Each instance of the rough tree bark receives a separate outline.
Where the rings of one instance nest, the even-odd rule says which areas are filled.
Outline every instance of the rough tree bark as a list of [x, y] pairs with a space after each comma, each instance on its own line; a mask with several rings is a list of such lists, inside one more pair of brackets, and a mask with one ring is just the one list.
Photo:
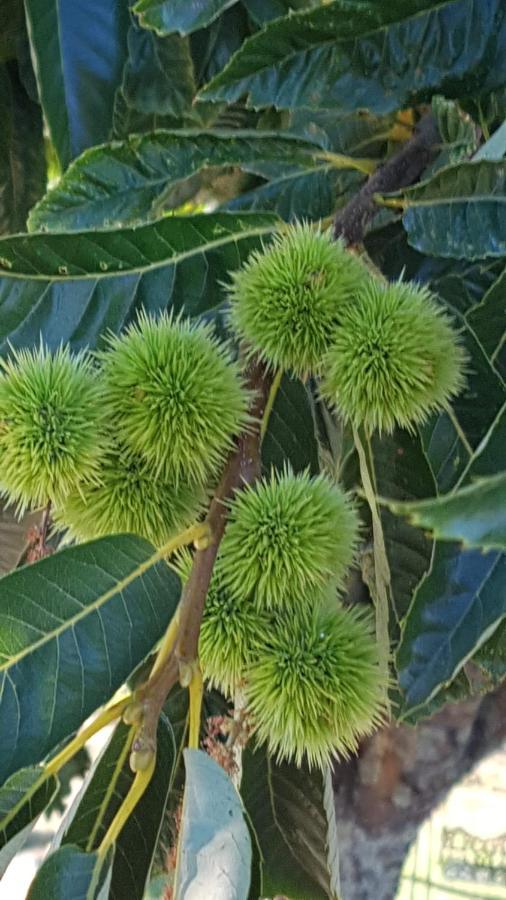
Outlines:
[[361, 748], [359, 757], [334, 769], [334, 785], [341, 865], [341, 892], [343, 900], [394, 900], [404, 859], [420, 825], [447, 793], [479, 760], [497, 747], [506, 737], [506, 683], [502, 685], [487, 696], [447, 706], [431, 718], [422, 722], [415, 728], [408, 726], [391, 726], [379, 732]]
[[[481, 758], [494, 749], [506, 738], [506, 683], [491, 694], [448, 706], [416, 727], [391, 725], [378, 732], [362, 746], [358, 757], [335, 767], [333, 779], [339, 840], [342, 900], [391, 900], [395, 897], [403, 862], [420, 825], [447, 793]], [[366, 228], [378, 209], [374, 201], [374, 194], [395, 190], [415, 182], [432, 159], [439, 138], [433, 116], [426, 115], [414, 135], [403, 148], [372, 176], [357, 195], [335, 216], [334, 233], [351, 245], [362, 241]]]

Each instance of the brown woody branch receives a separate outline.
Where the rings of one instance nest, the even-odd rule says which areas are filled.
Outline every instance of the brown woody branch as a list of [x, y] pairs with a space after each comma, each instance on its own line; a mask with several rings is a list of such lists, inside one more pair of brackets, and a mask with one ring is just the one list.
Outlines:
[[167, 696], [182, 675], [191, 675], [191, 668], [198, 656], [198, 641], [205, 602], [220, 543], [224, 533], [227, 515], [226, 503], [237, 489], [256, 480], [261, 473], [260, 440], [260, 427], [272, 380], [264, 365], [255, 358], [247, 364], [245, 372], [246, 385], [253, 395], [249, 412], [252, 419], [252, 425], [239, 437], [236, 448], [230, 455], [219, 484], [210, 506], [206, 520], [210, 528], [211, 538], [209, 546], [195, 553], [191, 573], [183, 592], [177, 641], [174, 650], [152, 679], [136, 692], [144, 707], [143, 720], [132, 747], [134, 751], [154, 751], [156, 747], [156, 732], [158, 720]]
[[362, 242], [367, 226], [379, 209], [374, 200], [375, 195], [397, 190], [415, 182], [435, 156], [437, 143], [440, 139], [435, 119], [431, 114], [426, 114], [420, 122], [413, 137], [409, 139], [400, 151], [393, 156], [370, 177], [359, 192], [337, 213], [334, 223], [334, 235], [336, 239], [342, 237], [349, 246]]
[[207, 518], [212, 537], [212, 543], [205, 549], [196, 552], [191, 573], [184, 590], [178, 639], [176, 647], [176, 656], [181, 667], [192, 663], [197, 657], [198, 639], [204, 606], [219, 545], [224, 534], [227, 512], [225, 503], [241, 485], [250, 484], [258, 478], [261, 470], [260, 453], [260, 424], [267, 400], [271, 382], [271, 378], [264, 365], [254, 358], [248, 365], [245, 374], [248, 387], [255, 392], [250, 412], [254, 422], [253, 427], [241, 435], [236, 449], [230, 457], [215, 495], [212, 501]]

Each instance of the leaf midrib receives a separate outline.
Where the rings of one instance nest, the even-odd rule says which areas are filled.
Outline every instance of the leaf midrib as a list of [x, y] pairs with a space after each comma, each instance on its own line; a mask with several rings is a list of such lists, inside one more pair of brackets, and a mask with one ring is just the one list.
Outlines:
[[506, 195], [496, 194], [487, 194], [461, 195], [454, 197], [429, 197], [422, 200], [415, 200], [411, 201], [407, 197], [405, 212], [413, 208], [426, 207], [430, 207], [444, 205], [448, 206], [475, 203], [493, 203], [502, 204], [506, 203]]
[[[134, 187], [126, 185], [119, 190], [109, 190], [95, 198], [81, 197], [73, 193], [75, 184], [90, 175], [89, 170], [100, 156], [96, 149], [105, 152], [112, 148], [113, 151], [108, 156], [112, 163], [134, 171], [137, 167], [116, 157], [115, 152], [124, 146], [125, 150], [132, 149], [127, 141], [101, 145], [99, 148], [93, 148], [93, 154], [85, 159], [86, 153], [73, 162], [64, 177], [63, 186], [68, 192], [66, 198], [59, 184], [36, 204], [30, 214], [30, 218], [35, 215], [35, 221], [41, 211], [42, 217], [46, 209], [53, 215], [61, 211], [62, 215], [87, 209], [126, 196], [136, 195], [159, 187], [164, 189], [177, 184], [215, 164], [212, 159], [212, 150], [198, 165], [184, 174], [158, 173], [153, 177], [146, 176], [143, 182]], [[255, 144], [270, 140], [294, 146], [294, 152], [305, 154], [312, 159], [312, 166], [308, 162], [307, 170], [311, 172], [332, 167], [328, 165], [314, 165], [314, 158], [323, 152], [318, 145], [302, 141], [298, 137], [274, 132], [256, 132], [249, 130], [238, 132], [224, 130], [209, 133], [202, 130], [182, 130], [178, 133], [160, 129], [147, 136], [155, 143], [157, 138], [172, 137], [193, 139], [197, 141], [200, 136], [218, 138], [225, 143], [227, 138], [234, 140], [251, 140]], [[251, 164], [264, 161], [259, 159], [252, 162], [247, 160], [218, 163], [219, 167], [225, 168], [229, 165], [235, 165], [248, 171]], [[61, 232], [52, 231], [44, 232], [33, 230], [29, 234], [68, 234], [79, 233], [87, 229], [66, 229]], [[135, 154], [141, 154], [151, 141], [145, 140], [135, 148]], [[91, 227], [90, 231], [119, 230], [112, 225], [110, 229]], [[53, 209], [50, 203], [53, 193], [56, 199]], [[162, 142], [167, 154], [172, 150]], [[178, 146], [177, 150], [184, 153], [184, 146]], [[64, 199], [76, 200], [65, 204]], [[268, 161], [274, 161], [273, 155]], [[277, 179], [268, 179], [269, 183]]]
[[[501, 552], [496, 552], [496, 558], [477, 589], [474, 594], [472, 602], [461, 615], [450, 630], [444, 630], [446, 640], [440, 644], [436, 652], [432, 654], [430, 659], [431, 667], [434, 667], [437, 661], [444, 651], [444, 647], [452, 641], [455, 633], [463, 624], [468, 616], [478, 597], [481, 597], [482, 592], [501, 560], [502, 556]], [[454, 678], [456, 673], [470, 656], [474, 653], [479, 643], [471, 648], [462, 661], [460, 660], [447, 680], [450, 681]], [[424, 699], [422, 703], [418, 703], [415, 708], [419, 706], [424, 705], [432, 699], [442, 687], [444, 683], [440, 683], [434, 687], [430, 695]], [[411, 684], [409, 690], [411, 694], [413, 690], [426, 677], [424, 668], [424, 673], [418, 676]], [[498, 616], [497, 622], [499, 623], [505, 614]]]
[[4, 663], [0, 663], [0, 672], [7, 671], [27, 656], [32, 654], [38, 649], [56, 639], [62, 634], [75, 627], [80, 621], [98, 610], [116, 595], [123, 592], [126, 588], [138, 578], [142, 577], [146, 572], [164, 558], [165, 553], [163, 548], [154, 553], [143, 562], [137, 565], [131, 572], [93, 602], [85, 606], [77, 613], [33, 643], [29, 644], [14, 656], [9, 657]]
[[[353, 35], [339, 39], [335, 35], [331, 35], [326, 39], [311, 44], [303, 49], [294, 50], [281, 58], [260, 67], [241, 76], [236, 76], [232, 82], [221, 84], [220, 80], [234, 62], [234, 55], [230, 61], [216, 77], [218, 90], [231, 88], [245, 80], [257, 77], [261, 73], [271, 70], [282, 64], [308, 52], [317, 50], [324, 46], [331, 45], [340, 47], [352, 42], [363, 39], [397, 25], [438, 11], [451, 4], [463, 3], [463, 0], [441, 0], [438, 4], [434, 6], [365, 30]], [[314, 9], [300, 11], [291, 16], [292, 20], [297, 19], [311, 18], [315, 11]], [[213, 86], [214, 77], [199, 93], [197, 97], [205, 100], [207, 89]], [[250, 41], [254, 40], [257, 35], [253, 35]], [[350, 11], [343, 8], [344, 13]], [[266, 31], [270, 31], [268, 25]]]
[[[239, 229], [215, 240], [209, 240], [197, 246], [149, 264], [105, 270], [79, 271], [69, 274], [62, 274], [58, 272], [40, 272], [15, 271], [0, 263], [0, 277], [20, 280], [61, 282], [76, 280], [97, 280], [148, 272], [171, 265], [176, 265], [187, 259], [210, 252], [230, 243], [236, 243], [244, 239], [263, 235], [275, 229], [277, 218], [273, 213], [252, 212], [244, 212], [239, 215], [256, 217], [265, 216], [266, 224], [248, 229]], [[164, 216], [154, 222], [141, 226], [122, 229], [113, 228], [85, 231], [21, 234], [10, 236], [0, 242], [0, 261], [3, 248], [18, 241], [26, 241], [31, 243], [48, 241], [49, 245], [52, 237], [65, 238], [75, 241], [79, 238], [90, 242], [98, 235], [123, 235], [127, 241], [137, 230], [155, 231], [158, 224], [169, 221], [173, 221], [177, 218]], [[208, 213], [201, 216], [185, 217], [185, 221], [197, 218], [208, 218]], [[22, 260], [22, 254], [16, 250], [17, 257]], [[167, 243], [166, 239], [159, 235], [160, 239]], [[104, 252], [111, 254], [105, 247]], [[62, 257], [62, 262], [69, 261]], [[270, 217], [272, 221], [268, 224]]]

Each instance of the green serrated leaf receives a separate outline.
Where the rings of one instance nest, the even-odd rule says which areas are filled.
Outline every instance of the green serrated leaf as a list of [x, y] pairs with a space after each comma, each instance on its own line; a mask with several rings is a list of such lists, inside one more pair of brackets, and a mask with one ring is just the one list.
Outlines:
[[31, 48], [41, 101], [53, 145], [63, 168], [84, 149], [107, 139], [110, 132], [115, 91], [121, 80], [123, 67], [126, 57], [126, 38], [129, 22], [127, 3], [119, 3], [114, 0], [84, 0], [77, 5], [70, 0], [26, 0], [25, 6], [29, 28]]
[[336, 207], [343, 205], [353, 192], [357, 190], [363, 179], [357, 172], [339, 173], [330, 166], [319, 166], [302, 170], [289, 170], [271, 178], [268, 182], [255, 189], [243, 193], [226, 204], [226, 208], [233, 211], [246, 210], [256, 211], [265, 210], [275, 212], [285, 221], [316, 220], [325, 218], [333, 213]]
[[248, 747], [243, 754], [243, 772], [241, 792], [253, 836], [254, 868], [259, 867], [259, 884], [255, 884], [249, 900], [255, 900], [259, 897], [289, 896], [291, 900], [326, 900], [332, 896], [327, 855], [327, 823], [324, 811], [322, 774], [318, 771], [312, 772], [285, 764], [277, 765], [260, 749], [253, 751]]
[[478, 477], [493, 475], [504, 468], [504, 449], [506, 445], [506, 401], [487, 433], [476, 450], [470, 458], [467, 466], [459, 480], [458, 486], [469, 483]]
[[462, 550], [460, 545], [449, 543], [436, 543], [431, 570], [417, 589], [404, 623], [401, 642], [397, 654], [397, 667], [399, 682], [404, 698], [401, 714], [411, 714], [432, 700], [442, 687], [450, 683], [465, 663], [493, 633], [506, 613], [506, 556], [496, 552], [484, 554], [477, 550]]
[[76, 730], [85, 719], [115, 692], [163, 634], [179, 600], [180, 581], [147, 542], [132, 536], [114, 536], [63, 550], [34, 564], [17, 570], [0, 580], [0, 628], [2, 635], [0, 658], [0, 727], [3, 737], [0, 749], [0, 783], [19, 768], [39, 761]]
[[470, 116], [461, 109], [458, 104], [439, 95], [435, 95], [432, 99], [432, 110], [437, 122], [438, 131], [446, 145], [451, 145], [455, 151], [461, 149], [469, 154], [475, 146], [476, 136], [476, 127]]
[[128, 35], [128, 57], [125, 65], [121, 90], [127, 105], [140, 114], [162, 116], [170, 116], [176, 119], [190, 113], [191, 104], [196, 90], [193, 66], [188, 40], [176, 34], [163, 38], [140, 26], [132, 15]]
[[[159, 131], [150, 134], [131, 137], [124, 141], [97, 147], [87, 151], [72, 164], [59, 182], [32, 211], [29, 221], [29, 230], [77, 230], [103, 227], [152, 217], [154, 204], [161, 206], [164, 198], [168, 199], [172, 188], [179, 182], [209, 166], [239, 166], [250, 172], [256, 163], [273, 162], [282, 169], [296, 169], [297, 173], [311, 172], [318, 167], [316, 157], [321, 151], [310, 143], [288, 135], [250, 131], [219, 130], [211, 132], [193, 130]], [[319, 171], [327, 171], [322, 161]]]
[[440, 95], [435, 95], [432, 99], [432, 111], [436, 120], [438, 131], [444, 143], [434, 162], [425, 173], [425, 178], [431, 177], [440, 169], [451, 164], [455, 164], [463, 159], [468, 159], [478, 147], [481, 134], [479, 129], [470, 116], [462, 110], [457, 102], [448, 100]]
[[442, 686], [440, 689], [428, 703], [418, 707], [402, 716], [403, 722], [414, 726], [432, 716], [449, 703], [456, 703], [461, 702], [469, 698], [472, 694], [472, 689], [468, 678], [463, 668], [449, 684]]
[[428, 529], [437, 540], [462, 541], [465, 547], [480, 547], [486, 551], [492, 549], [506, 550], [506, 474], [502, 473], [493, 477], [483, 478], [449, 495], [443, 495], [437, 498], [410, 503], [386, 501], [390, 509], [398, 515], [407, 516], [414, 525]]
[[134, 6], [134, 11], [139, 17], [141, 23], [144, 27], [153, 29], [162, 35], [177, 32], [184, 35], [205, 27], [209, 25], [227, 9], [233, 5], [238, 0], [194, 0], [190, 3], [186, 0], [138, 0]]
[[454, 486], [466, 469], [472, 456], [488, 432], [505, 402], [505, 393], [504, 384], [499, 374], [492, 365], [483, 348], [471, 329], [465, 322], [460, 332], [468, 357], [466, 387], [453, 402], [452, 410], [432, 417], [421, 429], [423, 445], [440, 491], [447, 492]]
[[491, 361], [501, 374], [506, 377], [505, 329], [506, 323], [506, 267], [480, 301], [467, 312], [466, 319], [471, 329], [473, 330]]
[[265, 470], [269, 471], [271, 467], [281, 469], [288, 463], [296, 473], [308, 469], [313, 475], [319, 471], [318, 448], [315, 421], [308, 388], [298, 380], [284, 374], [270, 415], [267, 430], [262, 443], [262, 460]]
[[440, 169], [433, 177], [402, 192], [403, 222], [410, 244], [420, 252], [435, 256], [470, 260], [491, 257], [501, 257], [506, 255], [506, 163], [494, 161], [470, 161]]
[[[391, 497], [403, 501], [417, 499], [435, 493], [436, 488], [433, 476], [422, 446], [419, 436], [399, 429], [392, 436], [374, 437], [371, 442], [375, 477], [375, 490], [379, 495]], [[392, 598], [397, 619], [402, 619], [408, 608], [415, 589], [429, 568], [434, 541], [406, 521], [395, 516], [386, 509], [380, 509], [391, 579]]]
[[42, 195], [46, 185], [46, 171], [40, 107], [30, 99], [20, 80], [17, 64], [11, 63], [0, 66], [0, 119], [2, 123], [2, 138], [0, 142], [0, 234], [24, 230], [29, 210]]
[[[171, 724], [163, 714], [158, 726], [156, 767], [149, 786], [136, 807], [135, 814], [129, 818], [117, 839], [109, 893], [110, 900], [142, 900], [150, 872], [164, 818], [168, 796], [172, 786], [177, 747]], [[128, 756], [131, 743], [130, 728], [120, 722], [77, 798], [67, 817], [67, 823], [60, 837], [60, 844], [73, 844], [88, 852], [98, 849], [100, 843], [133, 782], [134, 774], [130, 769]]]
[[211, 900], [241, 898], [248, 898], [251, 872], [251, 843], [242, 808], [240, 796], [226, 772], [207, 754], [199, 750], [185, 749], [184, 754], [186, 778], [174, 890], [174, 896], [184, 900], [201, 895]]
[[[141, 274], [106, 278], [60, 281], [0, 278], [0, 355], [8, 353], [9, 343], [16, 347], [38, 344], [41, 337], [51, 349], [67, 343], [72, 349], [104, 346], [104, 334], [109, 330], [119, 332], [143, 309], [155, 315], [169, 308], [176, 313], [182, 310], [189, 316], [197, 316], [219, 306], [225, 298], [223, 285], [229, 281], [229, 273], [241, 265], [253, 249], [257, 249], [272, 230], [272, 226], [262, 230], [252, 229], [250, 233], [238, 232], [235, 239], [216, 246], [204, 243], [198, 251], [172, 265], [166, 265]], [[196, 239], [190, 228], [189, 241]], [[265, 222], [265, 215], [255, 219]]]
[[392, 0], [388, 3], [335, 1], [276, 20], [245, 42], [223, 71], [214, 78], [201, 94], [204, 99], [232, 102], [247, 94], [249, 104], [256, 108], [274, 105], [279, 108], [295, 108], [303, 106], [353, 110], [365, 107], [374, 112], [384, 113], [428, 99], [436, 91], [451, 98], [472, 93], [478, 87], [483, 92], [502, 86], [506, 80], [506, 63], [501, 48], [506, 25], [506, 11], [501, 0]]
[[113, 856], [111, 852], [102, 857], [97, 853], [85, 853], [72, 846], [66, 846], [51, 854], [43, 863], [32, 882], [29, 892], [30, 900], [66, 900], [70, 898], [82, 900], [108, 900]]
[[242, 0], [243, 5], [246, 7], [249, 15], [254, 21], [259, 26], [274, 19], [284, 16], [291, 11], [298, 10], [316, 5], [319, 0], [288, 0]]
[[503, 621], [496, 630], [490, 639], [484, 643], [473, 657], [473, 662], [475, 662], [486, 675], [490, 682], [490, 687], [495, 686], [501, 682], [506, 676], [506, 621]]
[[236, 244], [242, 240], [265, 236], [274, 230], [277, 220], [272, 214], [242, 213], [216, 213], [178, 217], [166, 217], [149, 224], [137, 227], [86, 232], [17, 235], [0, 240], [0, 272], [10, 278], [49, 279], [59, 280], [108, 278], [121, 273], [142, 273], [197, 257], [201, 254]]
[[2, 877], [8, 864], [14, 856], [21, 848], [38, 816], [46, 809], [54, 798], [58, 790], [58, 781], [55, 776], [46, 777], [43, 767], [36, 766], [22, 769], [12, 775], [3, 785], [0, 789], [0, 878]]

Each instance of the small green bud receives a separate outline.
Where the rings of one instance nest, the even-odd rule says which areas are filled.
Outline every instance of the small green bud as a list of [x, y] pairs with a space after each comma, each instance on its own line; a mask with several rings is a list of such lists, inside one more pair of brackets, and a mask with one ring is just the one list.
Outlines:
[[153, 750], [144, 748], [139, 750], [133, 749], [130, 754], [129, 762], [131, 770], [136, 773], [146, 771], [153, 763], [155, 755]]
[[122, 718], [123, 722], [128, 725], [140, 725], [144, 717], [144, 707], [142, 703], [138, 701], [134, 701], [124, 709]]
[[179, 661], [179, 681], [180, 685], [184, 688], [188, 688], [192, 682], [194, 675], [194, 667], [192, 664], [185, 661]]
[[210, 529], [209, 532], [199, 537], [194, 540], [194, 546], [196, 550], [202, 551], [207, 549], [211, 545], [213, 541]]
[[291, 609], [292, 605], [313, 605], [312, 596], [331, 581], [340, 587], [353, 560], [358, 534], [358, 518], [349, 500], [340, 488], [323, 475], [313, 478], [307, 473], [295, 475], [287, 470], [280, 474], [273, 471], [270, 477], [236, 494], [230, 506], [230, 517], [220, 551], [223, 585], [234, 597], [254, 600], [258, 607], [267, 609], [283, 607]]
[[244, 266], [232, 274], [230, 293], [232, 323], [239, 336], [244, 339], [258, 356], [274, 369], [287, 369], [302, 377], [320, 370], [342, 307], [352, 299], [360, 283], [369, 276], [365, 268], [353, 254], [339, 241], [333, 241], [330, 233], [322, 233], [307, 224], [299, 224], [288, 228], [261, 252], [253, 252]]
[[399, 282], [385, 284], [371, 279], [358, 295], [354, 304], [347, 307], [333, 336], [332, 345], [326, 357], [322, 393], [340, 412], [356, 426], [364, 425], [368, 431], [391, 432], [396, 425], [409, 428], [425, 420], [431, 413], [448, 407], [450, 399], [459, 393], [464, 383], [463, 373], [465, 354], [447, 316], [427, 289], [411, 283]]

